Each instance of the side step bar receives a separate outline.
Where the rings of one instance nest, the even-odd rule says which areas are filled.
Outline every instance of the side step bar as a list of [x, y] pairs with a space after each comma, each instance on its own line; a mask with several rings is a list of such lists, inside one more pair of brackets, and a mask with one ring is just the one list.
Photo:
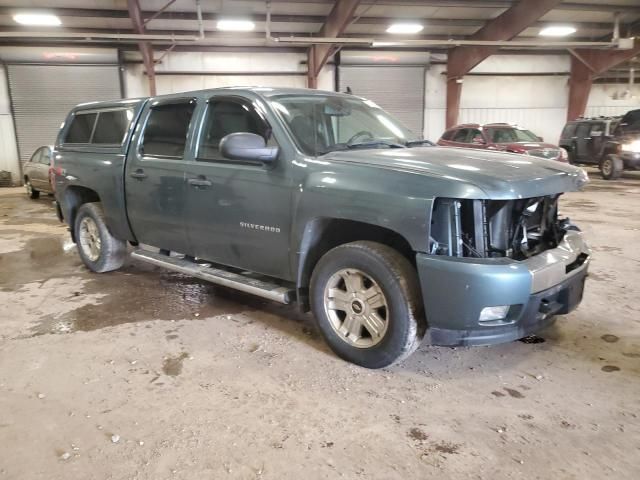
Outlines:
[[172, 257], [142, 249], [138, 249], [131, 253], [132, 258], [207, 281], [261, 297], [284, 304], [289, 304], [293, 297], [293, 290], [268, 281], [256, 279], [245, 275], [224, 270], [204, 264], [200, 264], [178, 257]]

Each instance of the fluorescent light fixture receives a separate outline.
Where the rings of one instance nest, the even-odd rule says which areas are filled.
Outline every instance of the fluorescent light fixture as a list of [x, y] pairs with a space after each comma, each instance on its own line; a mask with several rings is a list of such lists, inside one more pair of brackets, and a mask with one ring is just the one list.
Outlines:
[[30, 26], [60, 26], [62, 23], [58, 17], [52, 14], [36, 13], [21, 13], [13, 16], [14, 21], [20, 24]]
[[387, 33], [396, 34], [415, 34], [421, 32], [424, 28], [422, 24], [416, 23], [400, 22], [402, 23], [395, 23], [389, 26], [386, 31]]
[[540, 36], [557, 37], [561, 37], [570, 35], [576, 32], [576, 28], [570, 25], [551, 25], [541, 29], [539, 33]]
[[217, 23], [217, 29], [221, 31], [251, 31], [255, 29], [255, 22], [248, 20], [228, 19], [226, 20], [219, 20]]

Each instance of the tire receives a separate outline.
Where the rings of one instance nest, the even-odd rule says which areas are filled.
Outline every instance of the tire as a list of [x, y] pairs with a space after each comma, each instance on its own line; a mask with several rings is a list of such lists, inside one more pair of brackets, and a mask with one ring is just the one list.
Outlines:
[[84, 263], [91, 271], [101, 273], [118, 269], [123, 265], [127, 251], [126, 242], [116, 238], [109, 232], [104, 219], [104, 214], [100, 203], [84, 203], [78, 210], [74, 223], [74, 234], [80, 256]]
[[605, 156], [602, 160], [600, 164], [600, 170], [604, 179], [609, 180], [614, 180], [619, 178], [622, 174], [624, 170], [624, 164], [621, 158], [614, 154], [610, 154]]
[[320, 331], [330, 347], [340, 358], [361, 366], [373, 369], [386, 367], [407, 358], [419, 345], [426, 330], [421, 293], [416, 271], [406, 258], [388, 246], [369, 241], [359, 241], [339, 246], [329, 251], [320, 259], [313, 272], [310, 287], [311, 306]]
[[29, 198], [34, 199], [38, 199], [40, 195], [39, 191], [34, 189], [32, 185], [30, 180], [27, 177], [25, 180], [25, 185]]

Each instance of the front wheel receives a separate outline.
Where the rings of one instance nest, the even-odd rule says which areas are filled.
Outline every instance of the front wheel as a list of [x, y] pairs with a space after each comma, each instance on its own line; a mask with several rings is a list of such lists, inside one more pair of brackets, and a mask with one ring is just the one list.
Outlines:
[[607, 180], [614, 180], [620, 177], [624, 169], [624, 164], [621, 158], [613, 154], [609, 154], [601, 161], [600, 168], [603, 178]]
[[84, 263], [90, 270], [100, 273], [115, 270], [121, 267], [126, 257], [126, 242], [116, 238], [110, 233], [104, 219], [104, 215], [100, 203], [85, 203], [79, 209], [74, 222], [74, 233], [80, 256]]
[[415, 269], [404, 256], [388, 246], [368, 241], [360, 241], [339, 246], [331, 250], [322, 257], [313, 271], [310, 288], [311, 305], [320, 330], [332, 350], [343, 359], [367, 368], [383, 368], [408, 357], [419, 345], [424, 335], [426, 327], [419, 284]]

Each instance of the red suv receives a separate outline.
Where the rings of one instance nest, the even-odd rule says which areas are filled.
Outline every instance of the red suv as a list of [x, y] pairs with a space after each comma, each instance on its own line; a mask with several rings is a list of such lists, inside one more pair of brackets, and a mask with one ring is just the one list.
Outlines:
[[487, 149], [524, 154], [564, 162], [568, 161], [567, 151], [560, 147], [543, 142], [542, 138], [538, 137], [530, 131], [517, 126], [505, 123], [494, 123], [485, 125], [473, 124], [458, 125], [446, 131], [438, 141], [438, 145], [456, 147]]

